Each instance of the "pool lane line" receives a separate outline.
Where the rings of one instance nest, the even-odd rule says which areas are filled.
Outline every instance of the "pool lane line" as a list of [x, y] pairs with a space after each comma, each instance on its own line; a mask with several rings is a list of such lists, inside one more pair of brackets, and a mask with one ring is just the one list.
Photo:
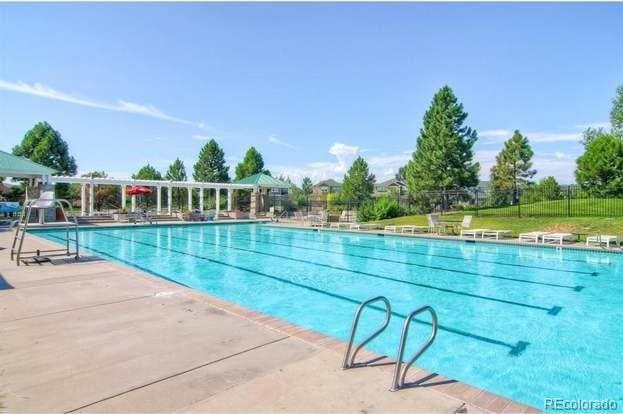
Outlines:
[[[563, 309], [559, 306], [554, 306], [550, 308], [502, 299], [479, 295], [415, 282], [390, 277], [362, 271], [345, 268], [337, 266], [310, 261], [303, 259], [292, 258], [272, 253], [260, 252], [255, 250], [224, 245], [208, 242], [201, 242], [197, 240], [190, 240], [168, 235], [162, 235], [162, 237], [169, 237], [188, 242], [202, 243], [224, 248], [255, 254], [278, 258], [330, 269], [337, 270], [390, 281], [392, 282], [425, 288], [479, 299], [539, 310], [545, 311], [550, 315], [556, 315]], [[141, 232], [141, 234], [161, 236], [156, 233], [146, 232]]]
[[[174, 249], [170, 248], [162, 247], [149, 243], [125, 238], [100, 232], [93, 232], [102, 236], [138, 244], [154, 248], [188, 256], [220, 265], [233, 268], [294, 286], [337, 299], [360, 305], [361, 301], [345, 296], [329, 292], [310, 286], [248, 268], [242, 266], [234, 265], [207, 257]], [[514, 345], [503, 341], [474, 334], [445, 326], [446, 325], [438, 325], [438, 329], [459, 335], [468, 337], [488, 343], [505, 347], [510, 349], [509, 355], [516, 356], [520, 355], [530, 343], [525, 341], [519, 341]], [[393, 311], [392, 315], [406, 320], [406, 315]], [[430, 326], [432, 322], [416, 319], [412, 321]], [[380, 307], [371, 306], [371, 308], [384, 312], [386, 311]], [[147, 269], [146, 272], [160, 277], [157, 273]], [[142, 270], [145, 269], [135, 265], [131, 265]]]
[[[546, 282], [527, 280], [529, 279], [514, 278], [461, 270], [428, 265], [417, 263], [384, 258], [379, 258], [351, 253], [339, 252], [334, 251], [283, 243], [245, 238], [234, 236], [234, 240], [255, 242], [261, 244], [268, 244], [299, 249], [352, 257], [386, 262], [417, 267], [450, 272], [473, 276], [505, 280], [513, 282], [533, 284], [551, 287], [570, 289], [577, 292], [582, 291], [585, 286], [572, 286]], [[157, 233], [136, 229], [142, 233], [156, 235]], [[214, 243], [195, 240], [195, 242], [212, 244]], [[200, 233], [188, 231], [187, 233], [199, 235]], [[225, 235], [218, 235], [219, 239], [223, 237], [227, 237], [226, 233]], [[167, 236], [173, 238], [182, 239], [181, 237], [173, 236]], [[211, 234], [216, 236], [216, 233]]]
[[[312, 232], [318, 234], [327, 234], [356, 237], [364, 236], [367, 240], [372, 236], [381, 235], [389, 237], [393, 240], [398, 240], [401, 242], [412, 242], [425, 240], [429, 242], [437, 242], [441, 244], [438, 248], [445, 251], [455, 252], [456, 251], [444, 245], [451, 243], [460, 243], [466, 241], [471, 241], [471, 239], [446, 240], [437, 238], [415, 237], [406, 237], [399, 235], [402, 233], [360, 233], [335, 231], [321, 232], [316, 229], [304, 229], [290, 227], [286, 228], [281, 228], [276, 226], [264, 225], [255, 227], [262, 230], [275, 230], [283, 233], [291, 230], [303, 234]], [[559, 260], [591, 265], [610, 266], [610, 263], [601, 263], [591, 264], [586, 262], [586, 260], [566, 258], [555, 258], [558, 262]], [[510, 256], [517, 259], [518, 254], [503, 252], [492, 253], [494, 252], [481, 251], [481, 254]], [[515, 245], [500, 245], [495, 247], [513, 247], [517, 248], [526, 247], [531, 248], [540, 246], [538, 245], [519, 244]], [[526, 255], [525, 257], [536, 259], [549, 259], [534, 255]], [[357, 246], [368, 248], [377, 248], [373, 246], [357, 244]], [[417, 243], [412, 247], [427, 247]], [[409, 251], [400, 250], [403, 252], [410, 253]], [[306, 240], [316, 240], [307, 238]], [[236, 233], [242, 233], [237, 230]], [[391, 249], [385, 249], [392, 251]]]
[[[562, 270], [558, 268], [554, 268], [541, 266], [516, 264], [517, 263], [508, 263], [478, 258], [479, 259], [469, 259], [464, 257], [458, 256], [445, 255], [420, 251], [404, 250], [399, 250], [382, 247], [364, 245], [356, 243], [351, 243], [351, 246], [358, 248], [387, 251], [395, 253], [401, 253], [436, 257], [470, 262], [477, 261], [484, 263], [523, 268], [529, 268], [537, 270], [544, 270], [554, 272], [574, 273], [583, 275], [596, 276], [596, 272], [573, 270]], [[304, 241], [315, 242], [321, 244], [343, 245], [339, 242], [330, 241], [324, 240], [319, 240], [316, 238], [306, 238], [299, 241]], [[290, 240], [286, 237], [276, 236], [278, 238], [284, 240]], [[233, 233], [243, 234], [243, 232], [237, 231], [229, 231]], [[493, 253], [480, 252], [487, 254], [495, 254]], [[426, 246], [415, 245], [418, 247], [424, 247]], [[451, 249], [441, 248], [444, 250], [450, 250]], [[196, 232], [190, 232], [197, 234]]]

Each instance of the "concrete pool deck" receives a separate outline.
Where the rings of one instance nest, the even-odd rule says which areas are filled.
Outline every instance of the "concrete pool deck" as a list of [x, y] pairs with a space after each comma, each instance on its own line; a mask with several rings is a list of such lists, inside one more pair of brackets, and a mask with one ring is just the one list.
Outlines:
[[[410, 371], [409, 380], [422, 382], [419, 386], [397, 392], [388, 392], [393, 366], [385, 365], [344, 371], [340, 370], [342, 342], [128, 267], [91, 257], [78, 262], [59, 260], [51, 264], [18, 267], [8, 259], [13, 232], [1, 232], [0, 240], [0, 412], [231, 412], [244, 413], [293, 412], [385, 412], [482, 413], [486, 412], [525, 413], [537, 410], [464, 384], [414, 368]], [[50, 242], [29, 236], [26, 240], [28, 250], [50, 246]]]

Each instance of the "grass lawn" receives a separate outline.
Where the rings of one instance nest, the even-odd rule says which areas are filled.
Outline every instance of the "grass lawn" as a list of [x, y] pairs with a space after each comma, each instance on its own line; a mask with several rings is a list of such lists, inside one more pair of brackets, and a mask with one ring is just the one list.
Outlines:
[[[484, 228], [512, 230], [515, 237], [517, 237], [519, 233], [539, 230], [554, 231], [575, 232], [593, 234], [606, 234], [623, 235], [623, 217], [612, 218], [604, 217], [524, 217], [520, 218], [516, 217], [478, 217], [474, 216], [472, 222], [471, 228]], [[378, 223], [384, 226], [393, 224], [400, 225], [412, 224], [417, 225], [427, 225], [426, 215], [414, 215], [379, 221]], [[447, 213], [441, 216], [441, 221], [461, 221], [464, 213]]]
[[[623, 215], [623, 198], [587, 198], [585, 199], [577, 199], [565, 200], [567, 199], [545, 201], [523, 204], [520, 207], [523, 215], [565, 216], [568, 214], [571, 216], [599, 216], [606, 217]], [[518, 206], [506, 206], [508, 207], [480, 209], [479, 216], [517, 216]], [[471, 214], [476, 215], [472, 212], [467, 214]]]

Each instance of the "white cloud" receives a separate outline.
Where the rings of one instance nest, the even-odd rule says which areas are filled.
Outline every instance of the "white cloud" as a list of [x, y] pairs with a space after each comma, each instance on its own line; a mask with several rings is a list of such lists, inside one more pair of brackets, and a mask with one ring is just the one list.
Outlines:
[[205, 128], [205, 124], [174, 117], [163, 112], [150, 104], [140, 104], [120, 99], [114, 103], [103, 102], [81, 97], [56, 90], [40, 83], [29, 84], [22, 82], [11, 82], [0, 80], [0, 90], [6, 90], [24, 94], [32, 95], [73, 104], [88, 107], [112, 111], [129, 113], [141, 115], [177, 123], [193, 126], [200, 128]]
[[478, 136], [480, 137], [489, 138], [509, 138], [512, 136], [513, 132], [508, 130], [502, 129], [493, 129], [491, 130], [486, 130], [478, 132]]
[[338, 172], [346, 172], [347, 169], [354, 160], [359, 153], [361, 149], [357, 146], [348, 145], [340, 142], [335, 142], [328, 150], [329, 154], [334, 155], [337, 159], [337, 164], [334, 169]]
[[205, 135], [193, 135], [192, 138], [193, 138], [200, 141], [206, 141], [210, 139], [210, 137]]
[[296, 148], [294, 146], [282, 140], [281, 140], [274, 136], [270, 136], [268, 139], [268, 142], [272, 144], [277, 145], [283, 146], [288, 148], [292, 149]]
[[599, 128], [608, 129], [612, 126], [610, 122], [593, 122], [595, 123], [591, 123], [576, 125], [577, 128], [584, 130], [591, 128], [597, 129]]

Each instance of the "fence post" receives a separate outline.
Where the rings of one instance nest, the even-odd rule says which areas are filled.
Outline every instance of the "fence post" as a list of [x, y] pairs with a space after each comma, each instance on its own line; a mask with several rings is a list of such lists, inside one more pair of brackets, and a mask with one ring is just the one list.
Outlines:
[[517, 202], [518, 217], [521, 218], [521, 198], [519, 190], [519, 188], [516, 188], [515, 193], [515, 198]]
[[571, 186], [568, 186], [567, 189], [567, 217], [570, 217], [571, 215]]
[[477, 187], [475, 190], [475, 207], [476, 217], [479, 217], [479, 190]]

